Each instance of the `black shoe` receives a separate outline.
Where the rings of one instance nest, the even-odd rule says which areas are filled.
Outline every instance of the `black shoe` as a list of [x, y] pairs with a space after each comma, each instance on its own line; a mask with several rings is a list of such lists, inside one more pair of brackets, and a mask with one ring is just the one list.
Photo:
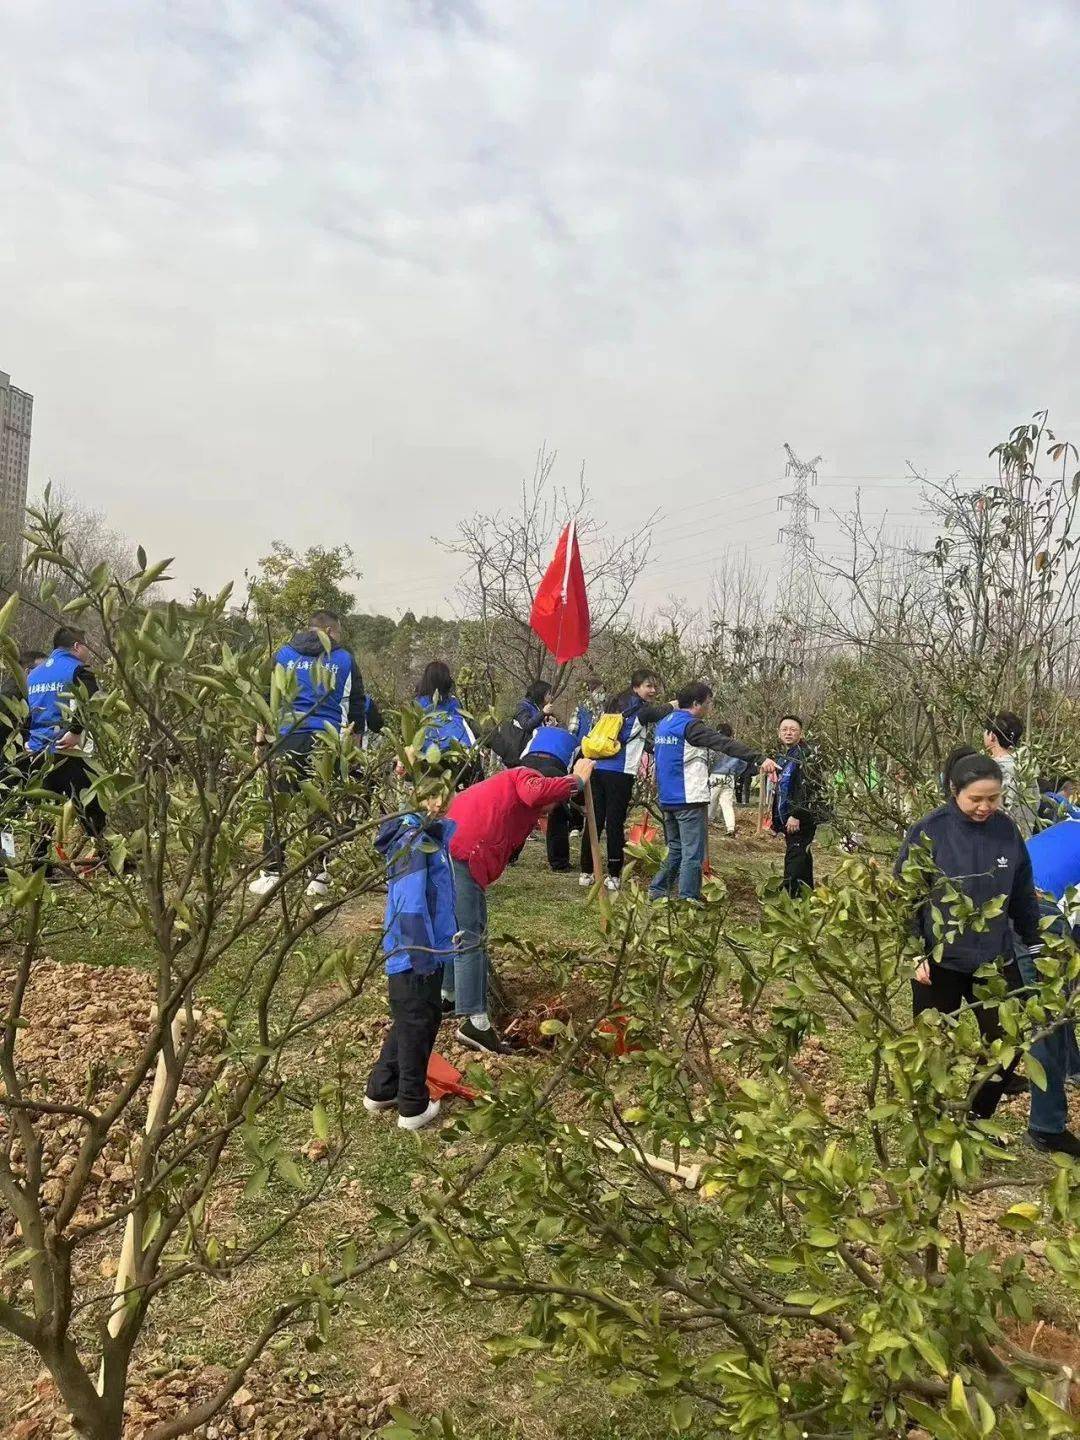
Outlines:
[[1007, 1078], [1003, 1086], [1002, 1094], [1007, 1097], [1011, 1097], [1029, 1094], [1030, 1086], [1026, 1076], [1019, 1073], [1014, 1073]]
[[1064, 1154], [1076, 1158], [1080, 1158], [1080, 1140], [1068, 1130], [1055, 1133], [1040, 1132], [1028, 1130], [1027, 1135], [1028, 1143], [1036, 1150], [1046, 1153]]
[[484, 1030], [475, 1026], [470, 1018], [466, 1018], [456, 1032], [457, 1039], [463, 1044], [475, 1050], [495, 1054], [509, 1054], [509, 1047], [503, 1042], [494, 1028], [490, 1026]]
[[452, 1015], [455, 1011], [455, 999], [444, 997], [441, 998], [441, 1011], [443, 1018]]

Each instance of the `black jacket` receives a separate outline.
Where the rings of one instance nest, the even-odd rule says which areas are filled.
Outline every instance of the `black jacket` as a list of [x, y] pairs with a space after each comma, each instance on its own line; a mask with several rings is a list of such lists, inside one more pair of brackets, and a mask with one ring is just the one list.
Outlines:
[[712, 728], [697, 718], [687, 726], [684, 736], [685, 744], [732, 756], [755, 768], [759, 767], [764, 757], [758, 752], [732, 737]]
[[[1011, 955], [1010, 923], [1025, 945], [1039, 944], [1039, 911], [1028, 850], [1015, 823], [1002, 811], [995, 812], [984, 822], [969, 820], [952, 800], [915, 824], [905, 838], [896, 862], [897, 875], [913, 847], [928, 839], [936, 868], [977, 905], [983, 905], [998, 895], [1007, 897], [1004, 909], [982, 932], [966, 931], [945, 942], [940, 962], [946, 968], [969, 974], [1003, 956]], [[948, 925], [948, 913], [940, 898], [942, 885], [939, 880], [914, 917], [915, 929], [929, 954], [935, 948], [932, 909], [941, 909]]]

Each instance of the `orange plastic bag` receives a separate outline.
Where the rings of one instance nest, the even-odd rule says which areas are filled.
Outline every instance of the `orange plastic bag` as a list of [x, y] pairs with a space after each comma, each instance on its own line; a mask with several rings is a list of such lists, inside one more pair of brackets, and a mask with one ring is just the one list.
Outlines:
[[623, 1013], [616, 1013], [601, 1021], [597, 1028], [600, 1033], [614, 1036], [614, 1055], [623, 1055], [642, 1051], [643, 1046], [636, 1042], [627, 1040], [626, 1032], [629, 1018]]
[[660, 832], [648, 812], [643, 812], [641, 820], [631, 827], [628, 837], [630, 843], [636, 845], [645, 845], [653, 843], [659, 838]]

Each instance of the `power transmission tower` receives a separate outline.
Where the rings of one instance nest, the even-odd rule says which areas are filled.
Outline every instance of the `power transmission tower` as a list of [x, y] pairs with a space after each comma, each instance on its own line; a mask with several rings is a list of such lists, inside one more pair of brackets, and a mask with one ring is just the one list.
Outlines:
[[785, 546], [785, 557], [781, 573], [779, 588], [780, 609], [791, 627], [793, 648], [798, 658], [803, 660], [814, 600], [813, 564], [814, 560], [814, 539], [810, 529], [810, 518], [818, 519], [819, 508], [809, 499], [808, 488], [817, 485], [817, 467], [823, 457], [819, 455], [809, 462], [800, 461], [788, 443], [784, 447], [788, 457], [784, 476], [794, 478], [793, 490], [779, 497], [778, 509], [787, 510], [790, 519], [780, 530], [778, 538]]

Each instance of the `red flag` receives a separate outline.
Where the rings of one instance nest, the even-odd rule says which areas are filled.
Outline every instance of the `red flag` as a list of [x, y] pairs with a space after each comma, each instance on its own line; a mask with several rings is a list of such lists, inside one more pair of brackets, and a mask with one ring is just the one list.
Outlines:
[[572, 520], [561, 534], [554, 556], [536, 593], [530, 618], [531, 627], [560, 664], [584, 655], [588, 649], [590, 634], [590, 619], [588, 602], [576, 531], [576, 523]]

